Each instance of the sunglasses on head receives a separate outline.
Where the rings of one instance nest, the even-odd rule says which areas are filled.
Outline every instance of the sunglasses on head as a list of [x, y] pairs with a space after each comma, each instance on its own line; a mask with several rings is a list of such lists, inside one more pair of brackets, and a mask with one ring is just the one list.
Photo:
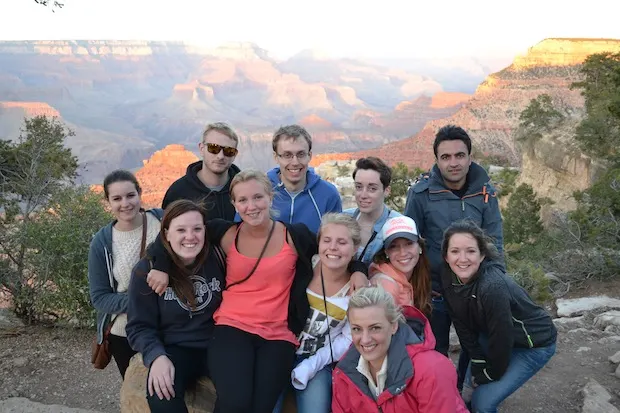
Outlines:
[[222, 149], [224, 154], [227, 157], [231, 157], [235, 156], [238, 152], [238, 149], [232, 147], [222, 146], [217, 144], [211, 143], [205, 143], [208, 152], [215, 155], [219, 154]]

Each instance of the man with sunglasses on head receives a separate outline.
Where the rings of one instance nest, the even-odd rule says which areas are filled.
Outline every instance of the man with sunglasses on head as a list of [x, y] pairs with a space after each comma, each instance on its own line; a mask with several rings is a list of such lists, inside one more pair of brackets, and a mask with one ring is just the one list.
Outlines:
[[204, 201], [208, 214], [208, 219], [220, 218], [232, 221], [235, 216], [235, 209], [230, 200], [229, 187], [231, 179], [241, 170], [233, 162], [238, 152], [237, 148], [239, 141], [238, 136], [228, 124], [221, 122], [208, 124], [203, 134], [199, 147], [203, 160], [191, 164], [187, 167], [186, 174], [173, 183], [165, 194], [162, 204], [163, 209], [172, 202], [179, 199], [189, 199], [195, 201]]
[[279, 212], [278, 219], [285, 222], [294, 223], [304, 223], [312, 232], [317, 233], [323, 215], [329, 212], [342, 212], [342, 205], [340, 195], [336, 187], [332, 184], [324, 180], [308, 166], [312, 156], [312, 140], [310, 135], [301, 125], [287, 125], [279, 128], [274, 134], [272, 141], [275, 161], [280, 165], [267, 172], [274, 188], [273, 209]]

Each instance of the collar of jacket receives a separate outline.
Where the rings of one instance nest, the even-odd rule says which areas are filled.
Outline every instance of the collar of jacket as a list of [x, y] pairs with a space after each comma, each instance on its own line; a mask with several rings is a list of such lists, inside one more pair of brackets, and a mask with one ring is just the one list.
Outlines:
[[[373, 226], [373, 231], [378, 232], [376, 233], [381, 233], [383, 226], [387, 220], [392, 210], [385, 204], [383, 204], [383, 210], [381, 215], [376, 221]], [[359, 208], [354, 208], [352, 215], [356, 220], [359, 218], [360, 212]], [[345, 212], [347, 211], [342, 211]]]
[[233, 177], [240, 172], [240, 168], [236, 164], [231, 164], [227, 171], [228, 177], [226, 184], [222, 187], [220, 191], [213, 191], [209, 188], [202, 182], [198, 176], [198, 172], [202, 169], [203, 165], [203, 161], [202, 160], [189, 164], [186, 170], [186, 176], [190, 184], [195, 188], [202, 192], [209, 194], [225, 194], [229, 192], [230, 187], [230, 183]]
[[[482, 192], [484, 186], [489, 182], [490, 178], [488, 174], [484, 168], [478, 164], [472, 161], [467, 175], [467, 179], [469, 184], [468, 188], [464, 197], [474, 196]], [[446, 186], [438, 166], [435, 164], [431, 170], [429, 180], [429, 193], [434, 194], [444, 194], [448, 197], [459, 198], [454, 195], [450, 189]]]
[[[271, 169], [267, 174], [273, 186], [274, 190], [280, 191], [284, 191], [286, 188], [281, 180], [280, 171], [280, 166]], [[321, 179], [319, 175], [315, 173], [314, 168], [308, 166], [306, 174], [306, 183], [302, 191], [307, 191], [314, 187]]]
[[430, 326], [427, 319], [416, 307], [406, 306], [404, 310], [406, 321], [400, 323], [397, 331], [392, 338], [387, 354], [388, 362], [387, 377], [383, 393], [377, 398], [372, 394], [364, 376], [357, 370], [360, 354], [353, 345], [336, 366], [366, 395], [380, 404], [403, 392], [407, 384], [414, 377], [414, 368], [407, 346], [415, 346], [418, 351], [426, 351], [434, 349], [435, 341], [427, 336]]

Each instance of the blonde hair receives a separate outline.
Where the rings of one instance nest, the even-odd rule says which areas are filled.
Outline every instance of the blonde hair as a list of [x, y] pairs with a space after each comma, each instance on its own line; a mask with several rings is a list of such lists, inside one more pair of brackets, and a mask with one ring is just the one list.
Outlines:
[[264, 188], [267, 194], [271, 197], [273, 196], [273, 188], [271, 182], [268, 177], [265, 173], [254, 169], [246, 169], [236, 174], [231, 181], [229, 190], [231, 199], [234, 203], [235, 198], [234, 189], [237, 184], [246, 182], [254, 180], [261, 184]]
[[348, 306], [347, 313], [349, 316], [351, 309], [360, 309], [377, 306], [383, 308], [390, 324], [401, 322], [405, 322], [405, 319], [401, 309], [396, 303], [392, 295], [379, 286], [373, 286], [371, 287], [365, 287], [358, 290], [351, 296]]
[[212, 131], [216, 131], [223, 134], [228, 137], [232, 140], [237, 144], [239, 143], [239, 138], [235, 131], [233, 130], [231, 126], [224, 122], [215, 122], [207, 125], [202, 135], [202, 142], [205, 143], [204, 141], [208, 133]]
[[[236, 174], [231, 181], [229, 190], [231, 203], [235, 203], [234, 187], [238, 184], [254, 180], [263, 186], [268, 196], [273, 199], [274, 193], [271, 182], [265, 173], [254, 169], [247, 169]], [[276, 219], [280, 216], [280, 212], [270, 207], [269, 211], [272, 218]]]
[[347, 214], [341, 213], [327, 213], [322, 217], [320, 227], [318, 232], [317, 239], [320, 240], [323, 228], [330, 224], [339, 225], [345, 226], [348, 230], [351, 236], [353, 243], [356, 248], [361, 244], [361, 229], [358, 222], [351, 216]]

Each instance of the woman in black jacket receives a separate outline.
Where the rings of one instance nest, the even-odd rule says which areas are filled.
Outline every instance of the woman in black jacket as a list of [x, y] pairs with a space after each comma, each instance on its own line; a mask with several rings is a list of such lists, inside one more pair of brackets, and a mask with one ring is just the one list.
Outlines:
[[492, 242], [474, 222], [461, 221], [451, 225], [445, 232], [442, 247], [442, 255], [446, 263], [442, 281], [445, 291], [444, 295], [461, 344], [472, 355], [463, 392], [465, 400], [471, 398], [472, 411], [485, 413], [495, 412], [502, 401], [514, 392], [539, 371], [555, 353], [557, 332], [551, 318], [544, 309], [534, 303], [524, 289], [505, 273], [502, 266], [495, 263], [499, 255]]

